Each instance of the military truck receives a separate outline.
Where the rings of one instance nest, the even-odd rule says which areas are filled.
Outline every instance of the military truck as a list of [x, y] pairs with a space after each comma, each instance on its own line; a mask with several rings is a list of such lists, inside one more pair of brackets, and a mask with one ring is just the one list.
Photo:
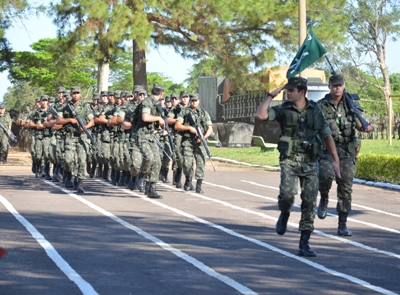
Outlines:
[[[238, 93], [234, 91], [234, 86], [230, 83], [228, 78], [222, 77], [201, 77], [199, 80], [199, 92], [202, 107], [210, 114], [214, 127], [217, 139], [225, 146], [233, 147], [240, 146], [251, 146], [251, 136], [260, 136], [268, 143], [277, 143], [281, 131], [278, 122], [260, 121], [255, 119], [255, 113], [258, 107], [265, 98], [265, 91], [250, 91], [242, 93]], [[324, 72], [319, 70], [308, 69], [303, 72], [308, 80], [308, 90], [307, 97], [312, 100], [316, 101], [324, 97], [329, 91]], [[270, 91], [286, 82], [285, 78], [288, 67], [280, 67], [276, 69], [269, 70], [269, 75], [260, 78], [262, 83], [268, 83]], [[281, 91], [281, 94], [272, 101], [271, 106], [281, 104], [285, 99], [285, 93]]]

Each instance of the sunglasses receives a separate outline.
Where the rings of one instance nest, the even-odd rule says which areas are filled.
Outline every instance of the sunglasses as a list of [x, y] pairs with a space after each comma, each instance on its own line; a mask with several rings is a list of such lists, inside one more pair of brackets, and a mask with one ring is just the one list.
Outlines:
[[172, 97], [171, 100], [178, 100], [178, 98], [174, 97]]

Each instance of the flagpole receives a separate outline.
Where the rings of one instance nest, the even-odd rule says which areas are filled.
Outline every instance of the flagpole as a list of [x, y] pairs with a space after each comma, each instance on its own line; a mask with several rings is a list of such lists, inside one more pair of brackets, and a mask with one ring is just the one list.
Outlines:
[[[299, 49], [300, 49], [306, 37], [306, 0], [299, 0], [298, 4], [299, 18], [299, 44]], [[299, 73], [300, 77], [304, 77], [306, 76], [305, 73], [301, 72]]]

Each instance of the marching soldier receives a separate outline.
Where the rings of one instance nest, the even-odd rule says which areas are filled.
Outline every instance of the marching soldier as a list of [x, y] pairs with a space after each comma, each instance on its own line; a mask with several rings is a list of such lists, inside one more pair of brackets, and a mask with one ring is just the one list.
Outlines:
[[0, 127], [0, 161], [4, 163], [4, 164], [7, 163], [8, 149], [8, 138], [11, 134], [11, 127], [12, 121], [10, 116], [8, 112], [6, 112], [6, 106], [3, 102], [1, 103], [0, 104], [0, 123], [8, 130], [8, 134], [2, 129]]
[[58, 125], [68, 125], [65, 145], [65, 158], [66, 170], [70, 181], [74, 181], [74, 187], [77, 191], [77, 193], [84, 193], [83, 186], [83, 181], [86, 177], [86, 160], [87, 136], [84, 132], [77, 119], [79, 117], [85, 125], [84, 127], [88, 129], [94, 126], [93, 114], [90, 108], [81, 101], [81, 95], [80, 87], [72, 87], [71, 90], [72, 97], [70, 102], [67, 102], [62, 110], [58, 115], [57, 122]]
[[[186, 191], [193, 190], [192, 179], [194, 175], [197, 181], [196, 186], [196, 193], [203, 193], [202, 186], [202, 182], [204, 178], [205, 170], [205, 152], [197, 133], [197, 131], [188, 117], [189, 112], [193, 115], [194, 119], [203, 131], [205, 140], [213, 133], [212, 122], [210, 116], [204, 109], [199, 106], [200, 102], [199, 96], [196, 93], [190, 100], [190, 107], [183, 109], [178, 116], [174, 128], [182, 133], [182, 144], [181, 142], [183, 161], [182, 165], [185, 178], [184, 190]], [[194, 160], [196, 163], [196, 169], [194, 169]]]

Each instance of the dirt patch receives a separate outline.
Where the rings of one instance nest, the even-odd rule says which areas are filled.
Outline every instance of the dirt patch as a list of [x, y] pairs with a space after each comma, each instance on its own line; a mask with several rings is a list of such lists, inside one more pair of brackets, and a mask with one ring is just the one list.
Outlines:
[[32, 162], [31, 154], [28, 152], [23, 152], [18, 149], [19, 148], [14, 147], [14, 148], [9, 149], [8, 158], [7, 157], [7, 162], [8, 163], [4, 164], [0, 161], [0, 173], [3, 174], [4, 172], [17, 171], [26, 172], [30, 171]]

